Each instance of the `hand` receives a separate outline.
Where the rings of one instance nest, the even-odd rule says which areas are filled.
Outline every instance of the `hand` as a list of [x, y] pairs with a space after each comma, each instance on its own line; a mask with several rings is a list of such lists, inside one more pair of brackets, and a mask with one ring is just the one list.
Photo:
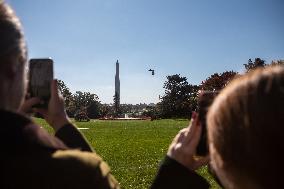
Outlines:
[[57, 131], [63, 126], [68, 123], [70, 123], [70, 121], [66, 113], [64, 105], [64, 100], [58, 89], [58, 87], [57, 80], [53, 80], [51, 84], [51, 97], [49, 101], [48, 108], [49, 109], [38, 108], [34, 110], [39, 113], [40, 113], [54, 130]]
[[195, 155], [197, 146], [200, 139], [201, 133], [201, 126], [196, 119], [197, 117], [196, 113], [194, 113], [192, 117], [191, 123], [189, 127], [182, 129], [174, 139], [171, 144], [168, 150], [167, 155], [171, 158], [175, 160], [183, 165], [189, 169], [194, 170], [195, 170], [204, 165], [208, 164], [209, 160], [209, 156], [205, 157], [201, 157], [197, 158]]
[[32, 109], [33, 111], [33, 106], [37, 104], [40, 104], [41, 103], [41, 99], [37, 97], [33, 97], [31, 98], [25, 99], [24, 103], [22, 104], [18, 110], [19, 113], [28, 114], [33, 112]]

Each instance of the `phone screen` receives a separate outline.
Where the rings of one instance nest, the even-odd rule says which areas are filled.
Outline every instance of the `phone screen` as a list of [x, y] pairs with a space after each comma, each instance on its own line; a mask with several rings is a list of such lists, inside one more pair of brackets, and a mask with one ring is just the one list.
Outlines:
[[46, 107], [47, 107], [50, 97], [51, 93], [50, 88], [51, 83], [53, 79], [53, 60], [49, 58], [44, 58], [42, 59], [30, 59], [29, 64], [29, 70], [30, 74], [29, 81], [29, 89], [30, 97], [38, 97], [43, 100], [43, 104], [37, 106]]

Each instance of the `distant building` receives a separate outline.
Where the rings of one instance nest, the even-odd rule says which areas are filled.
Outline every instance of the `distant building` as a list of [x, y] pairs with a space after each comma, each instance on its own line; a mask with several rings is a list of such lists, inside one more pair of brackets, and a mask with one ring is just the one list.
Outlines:
[[153, 107], [155, 106], [155, 103], [149, 103], [148, 106]]
[[116, 67], [115, 82], [115, 105], [116, 113], [120, 112], [119, 111], [120, 101], [120, 86], [119, 71], [119, 64], [118, 59], [116, 63]]

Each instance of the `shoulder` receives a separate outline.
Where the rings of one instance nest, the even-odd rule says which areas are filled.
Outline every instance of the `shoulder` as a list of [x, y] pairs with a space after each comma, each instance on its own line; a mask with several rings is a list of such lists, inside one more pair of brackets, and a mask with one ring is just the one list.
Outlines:
[[151, 189], [162, 188], [193, 188], [206, 189], [210, 187], [209, 183], [203, 178], [194, 171], [190, 170], [175, 160], [171, 158], [168, 156], [166, 156], [162, 163], [156, 176], [152, 184]]
[[107, 163], [103, 162], [102, 158], [95, 153], [81, 151], [79, 150], [56, 150], [52, 155], [52, 159], [59, 161], [68, 163], [69, 162], [73, 164], [71, 165], [79, 165], [83, 167], [87, 167], [91, 169], [97, 168], [100, 167], [100, 164], [105, 164]]
[[57, 150], [52, 154], [52, 158], [60, 168], [65, 170], [69, 176], [74, 175], [77, 180], [88, 181], [90, 185], [92, 182], [96, 186], [101, 186], [97, 188], [119, 188], [119, 185], [115, 178], [112, 176], [111, 171], [107, 163], [102, 160], [102, 158], [95, 153], [88, 152], [84, 152], [77, 150]]

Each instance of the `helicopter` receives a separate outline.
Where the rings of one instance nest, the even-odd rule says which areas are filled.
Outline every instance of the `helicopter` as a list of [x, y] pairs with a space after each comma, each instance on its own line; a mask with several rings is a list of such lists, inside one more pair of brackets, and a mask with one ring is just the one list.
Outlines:
[[155, 70], [151, 69], [147, 70], [153, 73], [151, 74], [154, 75], [155, 75]]

